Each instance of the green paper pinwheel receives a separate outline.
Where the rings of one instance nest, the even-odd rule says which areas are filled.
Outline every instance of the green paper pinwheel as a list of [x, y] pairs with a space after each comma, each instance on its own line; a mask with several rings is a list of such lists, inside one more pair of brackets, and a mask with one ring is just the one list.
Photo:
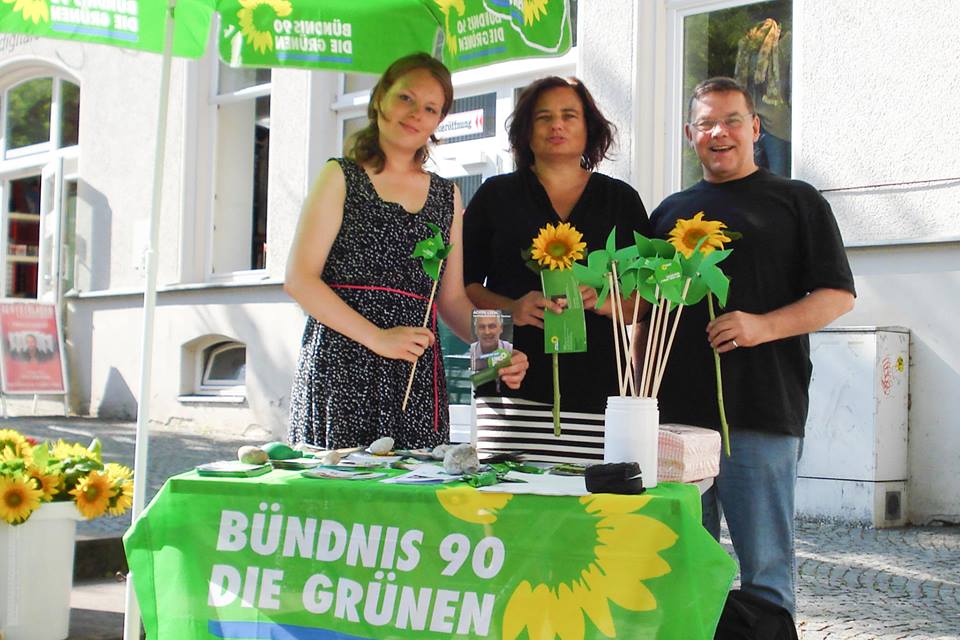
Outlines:
[[452, 245], [445, 244], [441, 230], [437, 225], [427, 222], [426, 226], [435, 234], [416, 243], [410, 258], [420, 258], [423, 271], [435, 282], [439, 279], [442, 263], [448, 256], [452, 249]]
[[[683, 307], [699, 303], [707, 296], [711, 317], [714, 318], [712, 299], [715, 295], [722, 306], [726, 304], [729, 288], [729, 280], [718, 266], [732, 251], [722, 249], [723, 244], [740, 235], [720, 230], [726, 228], [722, 224], [703, 220], [701, 212], [691, 220], [677, 222], [684, 234], [671, 234], [671, 240], [650, 239], [634, 231], [634, 245], [616, 249], [616, 229], [610, 232], [604, 249], [589, 252], [586, 264], [573, 264], [574, 273], [580, 283], [595, 288], [598, 293], [597, 308], [604, 304], [609, 295], [612, 300], [616, 353], [621, 395], [625, 395], [628, 386], [634, 395], [653, 398], [657, 395]], [[633, 354], [622, 309], [622, 299], [629, 297], [636, 292], [633, 320], [636, 324], [641, 297], [652, 305], [639, 390], [633, 378]], [[729, 437], [723, 404], [718, 355], [715, 351], [719, 406], [726, 450], [729, 456]], [[620, 353], [621, 345], [626, 357], [626, 369], [621, 368]], [[696, 239], [694, 247], [685, 245], [692, 238]], [[668, 315], [676, 309], [672, 325]], [[691, 228], [702, 233], [687, 233]]]
[[[445, 244], [440, 227], [432, 223], [426, 222], [427, 226], [434, 234], [416, 243], [410, 258], [421, 260], [421, 266], [425, 274], [433, 280], [433, 285], [426, 309], [422, 326], [427, 327], [440, 276], [443, 262], [450, 254], [453, 245]], [[417, 364], [415, 361], [412, 365], [401, 408], [404, 412], [408, 402]]]

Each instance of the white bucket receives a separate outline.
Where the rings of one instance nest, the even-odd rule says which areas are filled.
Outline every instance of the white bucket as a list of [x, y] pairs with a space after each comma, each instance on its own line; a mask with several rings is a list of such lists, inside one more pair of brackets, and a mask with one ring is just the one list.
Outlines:
[[644, 487], [651, 488], [657, 485], [658, 459], [659, 413], [656, 398], [646, 398], [626, 396], [612, 396], [607, 399], [605, 415], [604, 448], [604, 462], [639, 462]]
[[23, 525], [15, 526], [0, 522], [0, 631], [6, 640], [62, 640], [68, 636], [76, 522], [82, 519], [73, 501], [42, 504]]

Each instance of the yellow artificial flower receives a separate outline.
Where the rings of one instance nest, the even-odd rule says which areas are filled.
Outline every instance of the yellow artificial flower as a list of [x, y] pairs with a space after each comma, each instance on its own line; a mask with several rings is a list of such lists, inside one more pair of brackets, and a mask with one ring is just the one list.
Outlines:
[[69, 458], [85, 458], [100, 461], [100, 458], [91, 450], [77, 443], [67, 443], [62, 440], [58, 440], [51, 452], [52, 457], [62, 460]]
[[18, 432], [10, 429], [0, 429], [0, 455], [4, 455], [4, 459], [11, 460], [17, 458], [32, 459], [32, 447], [27, 439]]
[[580, 579], [556, 585], [520, 583], [512, 594], [504, 612], [502, 638], [518, 638], [526, 628], [528, 638], [552, 638], [558, 634], [563, 638], [583, 638], [585, 629], [584, 613], [607, 638], [618, 636], [609, 606], [610, 602], [630, 611], [649, 611], [657, 608], [656, 598], [642, 582], [671, 572], [669, 565], [658, 553], [673, 546], [678, 537], [668, 526], [653, 518], [635, 513], [644, 507], [651, 499], [605, 494], [594, 494], [580, 499], [587, 512], [596, 516], [597, 545], [594, 549], [595, 559], [580, 573]]
[[13, 9], [14, 12], [20, 12], [24, 21], [29, 20], [38, 25], [41, 21], [45, 22], [49, 21], [49, 8], [46, 0], [3, 0], [4, 3], [9, 4], [15, 3]]
[[558, 269], [562, 270], [571, 268], [574, 261], [582, 258], [586, 243], [582, 242], [582, 234], [568, 223], [562, 223], [555, 227], [549, 223], [541, 229], [533, 242], [531, 257], [543, 267], [547, 267], [551, 270]]
[[47, 470], [32, 466], [28, 468], [28, 474], [35, 482], [42, 494], [42, 500], [48, 503], [60, 490], [60, 486], [63, 479], [62, 475], [57, 473], [48, 473]]
[[292, 4], [287, 0], [240, 0], [241, 8], [237, 13], [242, 34], [248, 43], [257, 51], [262, 54], [274, 48], [271, 26], [274, 18], [289, 16], [292, 10]]
[[110, 515], [120, 515], [127, 511], [132, 505], [133, 491], [133, 473], [131, 469], [123, 465], [115, 463], [109, 463], [105, 465], [104, 472], [112, 484], [114, 490], [114, 494], [110, 501], [107, 511]]
[[686, 257], [690, 257], [702, 237], [707, 236], [700, 249], [703, 254], [707, 254], [717, 249], [722, 249], [725, 242], [730, 242], [731, 238], [725, 235], [722, 229], [728, 228], [723, 222], [703, 220], [704, 212], [700, 211], [690, 220], [678, 219], [674, 228], [669, 232], [668, 241]]
[[0, 476], [0, 518], [11, 524], [19, 524], [26, 520], [34, 510], [40, 506], [42, 492], [34, 487], [32, 481], [27, 477], [18, 474], [13, 476]]
[[85, 477], [79, 480], [76, 487], [69, 493], [75, 497], [77, 508], [85, 518], [92, 519], [103, 515], [107, 510], [110, 500], [113, 496], [113, 488], [108, 477], [100, 472], [92, 471]]

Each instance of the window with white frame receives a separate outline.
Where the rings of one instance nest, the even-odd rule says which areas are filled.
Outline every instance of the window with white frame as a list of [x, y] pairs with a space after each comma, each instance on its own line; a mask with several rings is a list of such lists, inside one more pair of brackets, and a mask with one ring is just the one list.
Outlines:
[[246, 348], [244, 344], [231, 341], [223, 341], [208, 346], [199, 353], [199, 377], [197, 388], [197, 395], [243, 396], [246, 392], [245, 384]]
[[[79, 136], [80, 87], [69, 79], [28, 67], [12, 75], [6, 82], [0, 77], [0, 119], [2, 123], [0, 143], [0, 189], [3, 195], [0, 207], [0, 243], [5, 249], [0, 256], [4, 276], [0, 283], [0, 297], [17, 298], [37, 298], [40, 275], [40, 238], [42, 225], [59, 225], [61, 221], [43, 220], [41, 201], [44, 169], [55, 159], [65, 157], [75, 159]], [[51, 206], [52, 215], [60, 216], [60, 206]], [[62, 251], [61, 258], [67, 261], [74, 254]], [[72, 235], [63, 238], [73, 243], [72, 230], [67, 230]], [[45, 274], [51, 278], [59, 277], [59, 273]]]
[[[791, 176], [791, 141], [792, 113], [791, 90], [792, 50], [792, 0], [771, 0], [731, 5], [727, 2], [705, 11], [700, 3], [691, 11], [679, 11], [682, 51], [679, 56], [682, 89], [676, 121], [686, 122], [689, 100], [695, 86], [701, 81], [714, 76], [726, 76], [734, 78], [750, 92], [756, 113], [761, 120], [761, 136], [755, 146], [755, 159], [758, 165], [785, 177]], [[697, 182], [702, 176], [701, 166], [695, 152], [682, 139], [678, 141], [680, 152], [680, 187], [685, 188]]]
[[265, 269], [267, 245], [268, 173], [269, 166], [271, 73], [269, 69], [250, 69], [232, 68], [217, 60], [218, 71], [212, 100], [216, 109], [216, 139], [214, 157], [214, 189], [209, 272], [215, 278], [232, 277], [237, 273]]

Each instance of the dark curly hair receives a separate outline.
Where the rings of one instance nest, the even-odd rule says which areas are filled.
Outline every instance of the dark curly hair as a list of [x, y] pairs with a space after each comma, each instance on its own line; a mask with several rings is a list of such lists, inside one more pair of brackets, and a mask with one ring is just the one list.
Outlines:
[[604, 117], [587, 88], [579, 79], [573, 77], [565, 78], [550, 76], [535, 81], [525, 88], [518, 100], [508, 124], [508, 137], [517, 170], [525, 169], [533, 165], [535, 160], [530, 144], [534, 122], [534, 111], [540, 95], [546, 91], [557, 88], [571, 88], [577, 94], [582, 104], [587, 131], [587, 142], [581, 161], [582, 167], [591, 171], [604, 159], [609, 158], [608, 151], [613, 144], [616, 133], [616, 126]]
[[[383, 74], [371, 91], [367, 112], [369, 122], [367, 126], [353, 135], [347, 146], [346, 156], [359, 164], [368, 164], [378, 173], [383, 170], [385, 159], [384, 153], [379, 143], [378, 110], [381, 100], [397, 80], [409, 72], [420, 69], [426, 69], [440, 84], [444, 94], [444, 101], [441, 111], [441, 119], [446, 116], [453, 103], [453, 87], [450, 73], [443, 63], [427, 54], [421, 52], [405, 56], [393, 62]], [[415, 158], [422, 166], [430, 155], [426, 145], [417, 150]], [[431, 141], [436, 143], [437, 139], [431, 135]]]

